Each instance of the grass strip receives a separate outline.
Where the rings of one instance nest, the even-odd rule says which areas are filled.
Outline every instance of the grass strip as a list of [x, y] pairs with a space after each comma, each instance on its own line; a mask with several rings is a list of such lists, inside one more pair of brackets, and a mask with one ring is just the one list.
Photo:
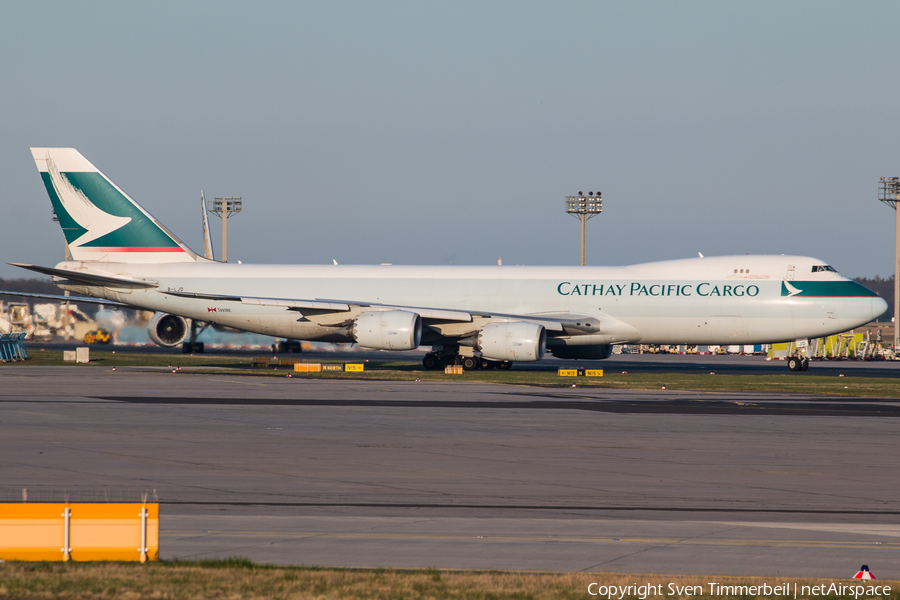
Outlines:
[[[793, 594], [780, 596], [742, 593], [717, 593], [710, 583], [729, 586], [791, 585], [797, 584], [797, 597], [821, 600], [822, 596], [811, 593], [812, 586], [847, 585], [890, 586], [890, 593], [878, 595], [861, 595], [856, 598], [879, 598], [900, 600], [900, 582], [814, 579], [630, 574], [438, 570], [353, 569], [256, 565], [245, 558], [191, 562], [125, 563], [31, 563], [9, 562], [0, 564], [0, 597], [31, 599], [131, 600], [136, 598], [277, 600], [282, 599], [400, 600], [407, 599], [539, 600], [589, 598], [588, 586], [593, 583], [602, 586], [650, 585], [663, 594], [642, 593], [648, 599], [666, 598], [672, 600], [691, 597], [684, 586], [701, 586], [703, 599], [793, 598]], [[853, 591], [844, 594], [828, 595], [828, 599], [853, 598]], [[639, 592], [622, 594], [622, 600], [641, 598]], [[811, 592], [803, 595], [804, 586]]]
[[63, 350], [44, 350], [30, 348], [28, 352], [28, 361], [0, 363], [0, 368], [13, 368], [31, 366], [69, 366], [78, 368], [93, 367], [112, 367], [135, 366], [139, 367], [194, 366], [219, 367], [249, 367], [250, 359], [242, 356], [194, 355], [188, 355], [180, 353], [165, 354], [155, 353], [132, 353], [125, 351], [97, 351], [91, 352], [91, 361], [86, 364], [77, 364], [63, 361]]
[[[801, 378], [793, 377], [789, 374], [769, 375], [722, 375], [671, 373], [607, 373], [602, 378], [584, 377], [559, 377], [556, 372], [542, 371], [477, 371], [464, 373], [460, 375], [447, 375], [441, 372], [399, 370], [377, 365], [373, 367], [366, 366], [370, 369], [364, 374], [331, 373], [291, 374], [296, 377], [328, 379], [353, 377], [376, 380], [470, 382], [569, 388], [574, 384], [579, 388], [660, 390], [709, 391], [784, 392], [810, 394], [824, 394], [853, 397], [900, 397], [900, 379], [888, 378], [831, 377], [806, 375]], [[265, 373], [271, 376], [285, 376], [281, 374]]]
[[[367, 364], [365, 373], [324, 372], [320, 373], [293, 373], [284, 368], [277, 370], [232, 370], [227, 374], [267, 377], [284, 377], [290, 372], [292, 378], [309, 379], [348, 379], [382, 381], [398, 381], [463, 382], [533, 386], [553, 388], [571, 388], [573, 384], [578, 388], [593, 389], [625, 389], [683, 391], [734, 391], [828, 395], [839, 397], [865, 397], [900, 398], [900, 379], [891, 378], [835, 377], [804, 375], [797, 377], [793, 374], [765, 375], [723, 375], [668, 373], [611, 373], [601, 378], [583, 377], [559, 377], [556, 372], [538, 371], [481, 371], [467, 372], [460, 375], [447, 375], [442, 372], [397, 370], [382, 366]], [[212, 374], [200, 369], [190, 372]]]

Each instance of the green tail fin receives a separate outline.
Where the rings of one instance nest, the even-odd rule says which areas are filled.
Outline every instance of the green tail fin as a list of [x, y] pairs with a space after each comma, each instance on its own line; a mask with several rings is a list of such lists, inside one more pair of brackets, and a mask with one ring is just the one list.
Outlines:
[[73, 260], [86, 261], [161, 263], [196, 261], [198, 256], [73, 148], [31, 148], [32, 153], [67, 241]]

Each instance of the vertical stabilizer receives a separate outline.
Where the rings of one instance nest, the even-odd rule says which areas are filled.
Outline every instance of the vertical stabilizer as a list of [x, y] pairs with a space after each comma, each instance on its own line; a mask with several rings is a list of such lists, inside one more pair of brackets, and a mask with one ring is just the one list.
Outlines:
[[32, 153], [65, 236], [73, 261], [135, 262], [152, 263], [191, 262], [198, 259], [191, 250], [73, 148], [31, 148]]
[[208, 217], [208, 213], [204, 193], [201, 189], [202, 229], [205, 257], [210, 260], [214, 260], [214, 252], [212, 242]]

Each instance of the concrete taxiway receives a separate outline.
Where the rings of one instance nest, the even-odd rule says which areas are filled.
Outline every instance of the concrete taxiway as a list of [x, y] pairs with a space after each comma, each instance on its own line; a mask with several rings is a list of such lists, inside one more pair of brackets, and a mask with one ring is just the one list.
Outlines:
[[140, 500], [142, 493], [161, 502], [161, 553], [164, 558], [243, 556], [259, 561], [292, 564], [847, 577], [865, 562], [880, 578], [900, 579], [900, 481], [899, 402], [891, 399], [824, 399], [816, 396], [523, 387], [454, 383], [274, 379], [75, 367], [19, 367], [0, 369], [0, 500], [44, 501]]

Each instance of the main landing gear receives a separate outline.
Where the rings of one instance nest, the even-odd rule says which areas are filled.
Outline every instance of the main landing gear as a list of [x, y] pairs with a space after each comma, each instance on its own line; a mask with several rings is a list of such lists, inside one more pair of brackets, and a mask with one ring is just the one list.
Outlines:
[[300, 340], [287, 339], [282, 341], [277, 340], [272, 345], [272, 349], [273, 353], [302, 353], [302, 348]]
[[184, 342], [182, 346], [183, 354], [204, 353], [205, 350], [203, 342], [196, 342], [198, 336], [210, 326], [210, 322], [202, 322], [192, 319], [190, 323], [190, 332], [188, 341]]
[[447, 366], [456, 365], [461, 365], [465, 371], [470, 371], [480, 369], [496, 369], [506, 370], [510, 369], [513, 363], [510, 361], [494, 361], [483, 358], [479, 356], [463, 356], [455, 352], [448, 352], [434, 351], [426, 354], [423, 360], [423, 365], [426, 370], [439, 370]]

